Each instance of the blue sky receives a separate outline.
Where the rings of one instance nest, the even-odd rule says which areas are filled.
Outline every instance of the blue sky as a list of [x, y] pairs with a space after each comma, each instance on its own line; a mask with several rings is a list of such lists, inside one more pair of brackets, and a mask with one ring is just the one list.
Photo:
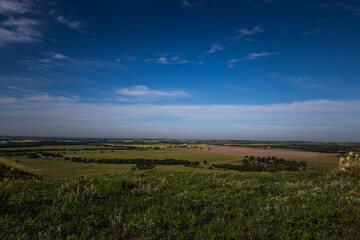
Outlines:
[[124, 0], [54, 1], [32, 0], [0, 0], [0, 135], [58, 136], [77, 137], [228, 139], [342, 141], [360, 141], [360, 2], [353, 0], [336, 1], [232, 0], [205, 1], [197, 0]]

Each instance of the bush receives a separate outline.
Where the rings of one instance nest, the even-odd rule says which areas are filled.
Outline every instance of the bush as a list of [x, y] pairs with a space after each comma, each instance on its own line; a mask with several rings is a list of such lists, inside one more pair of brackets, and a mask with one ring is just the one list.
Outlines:
[[154, 169], [156, 165], [151, 161], [143, 161], [136, 163], [136, 168], [140, 170], [149, 170]]
[[340, 157], [339, 164], [339, 170], [344, 173], [351, 175], [360, 176], [360, 159], [358, 154], [355, 154], [352, 152], [347, 153], [344, 157]]

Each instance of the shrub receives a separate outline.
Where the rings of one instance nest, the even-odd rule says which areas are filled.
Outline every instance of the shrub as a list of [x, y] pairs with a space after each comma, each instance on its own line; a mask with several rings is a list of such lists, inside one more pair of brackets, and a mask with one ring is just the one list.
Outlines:
[[154, 169], [156, 165], [151, 161], [140, 161], [142, 162], [137, 162], [136, 164], [136, 168], [140, 170], [146, 170], [150, 169], [148, 170]]
[[359, 176], [360, 174], [360, 159], [358, 154], [354, 154], [353, 152], [349, 152], [349, 153], [342, 157], [340, 157], [339, 164], [339, 170], [344, 173], [351, 175], [355, 175]]
[[113, 180], [111, 181], [106, 183], [102, 188], [102, 193], [106, 196], [117, 196], [125, 194], [135, 187], [135, 184], [132, 182], [128, 180], [120, 178], [121, 179]]

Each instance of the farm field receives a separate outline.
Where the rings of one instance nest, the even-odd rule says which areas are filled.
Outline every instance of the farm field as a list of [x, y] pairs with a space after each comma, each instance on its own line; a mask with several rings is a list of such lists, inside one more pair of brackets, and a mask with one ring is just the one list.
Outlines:
[[[256, 156], [263, 157], [274, 156], [280, 158], [284, 158], [288, 160], [299, 161], [303, 161], [307, 163], [311, 167], [321, 170], [328, 170], [337, 167], [338, 163], [338, 154], [316, 152], [298, 151], [298, 150], [266, 148], [259, 148], [227, 146], [211, 146], [201, 149], [197, 149], [187, 150], [191, 152], [204, 153], [222, 155], [228, 155], [241, 157], [248, 156]], [[231, 160], [229, 161], [222, 161], [224, 162], [232, 162]], [[211, 148], [211, 150], [208, 149]]]
[[[259, 157], [275, 156], [279, 158], [298, 157], [323, 157], [336, 156], [336, 154], [325, 153], [315, 152], [301, 151], [285, 149], [279, 149], [269, 148], [271, 149], [265, 148], [265, 149], [246, 147], [237, 147], [233, 146], [229, 147], [225, 146], [208, 146], [208, 148], [188, 150], [192, 152], [207, 153], [218, 154], [230, 155], [234, 155], [245, 156], [245, 155], [252, 156], [261, 156]], [[211, 148], [211, 150], [208, 149]]]

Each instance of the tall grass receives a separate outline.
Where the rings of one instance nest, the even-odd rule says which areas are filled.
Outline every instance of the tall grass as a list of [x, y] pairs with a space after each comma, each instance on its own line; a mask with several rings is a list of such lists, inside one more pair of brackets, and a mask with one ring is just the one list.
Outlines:
[[135, 186], [136, 185], [132, 182], [128, 180], [123, 178], [118, 178], [120, 179], [115, 179], [110, 181], [106, 183], [102, 186], [101, 191], [102, 192], [104, 196], [119, 196], [125, 194], [126, 194], [132, 190]]
[[0, 187], [0, 209], [1, 209], [7, 204], [9, 199], [11, 196], [10, 192], [6, 189], [4, 187]]
[[25, 182], [13, 181], [6, 190], [13, 195], [0, 215], [0, 239], [214, 239], [360, 239], [360, 215], [358, 211], [360, 207], [360, 183], [359, 178], [345, 175], [336, 175], [330, 176], [314, 172], [248, 173], [235, 173], [214, 171], [210, 173], [188, 172], [171, 172], [153, 170], [149, 171], [129, 171], [116, 174], [66, 180], [50, 181], [46, 180]]

